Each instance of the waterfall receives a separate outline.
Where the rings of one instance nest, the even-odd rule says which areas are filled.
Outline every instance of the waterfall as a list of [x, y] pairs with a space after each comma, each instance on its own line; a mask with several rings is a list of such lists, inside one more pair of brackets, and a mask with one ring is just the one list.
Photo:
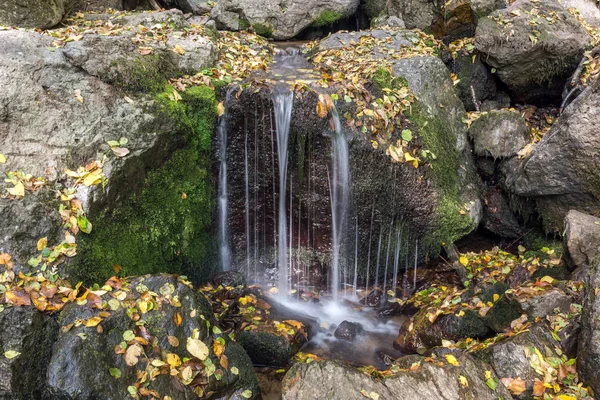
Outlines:
[[414, 268], [413, 288], [413, 290], [416, 290], [417, 280], [417, 275], [418, 255], [418, 238], [415, 243], [415, 249]]
[[279, 190], [277, 242], [277, 254], [279, 277], [279, 290], [283, 293], [287, 293], [289, 289], [288, 266], [287, 229], [286, 191], [287, 181], [288, 151], [288, 143], [294, 94], [285, 86], [277, 86], [273, 99], [275, 118], [275, 123], [277, 138], [277, 147], [279, 178]]
[[250, 266], [251, 262], [250, 249], [250, 207], [249, 184], [249, 179], [248, 156], [248, 136], [247, 121], [245, 118], [245, 123], [246, 127], [245, 131], [244, 152], [244, 166], [245, 188], [245, 213], [246, 245], [246, 263], [247, 261], [246, 276], [248, 280], [250, 277]]
[[353, 295], [356, 296], [358, 283], [357, 281], [358, 273], [358, 241], [359, 229], [358, 216], [356, 217], [355, 236], [355, 246], [354, 251], [355, 249], [354, 258], [354, 267], [353, 288]]
[[340, 254], [344, 230], [348, 211], [350, 179], [349, 154], [348, 142], [342, 128], [338, 112], [334, 105], [331, 111], [331, 116], [333, 120], [335, 129], [332, 135], [332, 178], [330, 183], [331, 197], [332, 231], [332, 257], [331, 274], [332, 278], [331, 283], [332, 294], [334, 301], [338, 301], [340, 281]]
[[402, 229], [401, 227], [397, 229], [396, 245], [395, 250], [394, 265], [393, 278], [393, 282], [392, 291], [394, 292], [394, 296], [396, 296], [396, 289], [398, 281], [398, 274], [400, 259], [401, 248], [402, 242]]
[[232, 261], [231, 250], [229, 240], [228, 213], [228, 191], [227, 168], [227, 139], [228, 135], [227, 126], [229, 116], [227, 108], [234, 88], [234, 86], [227, 91], [224, 104], [225, 108], [224, 114], [221, 116], [217, 131], [219, 160], [220, 162], [218, 188], [218, 217], [219, 221], [218, 230], [218, 239], [221, 267], [223, 271], [230, 270]]

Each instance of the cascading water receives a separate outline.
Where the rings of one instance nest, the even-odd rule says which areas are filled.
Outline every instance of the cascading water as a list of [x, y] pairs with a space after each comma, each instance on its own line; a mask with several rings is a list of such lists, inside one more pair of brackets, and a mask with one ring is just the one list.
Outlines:
[[331, 292], [334, 301], [338, 301], [340, 282], [340, 256], [349, 203], [350, 173], [349, 160], [349, 149], [346, 137], [342, 129], [338, 111], [334, 106], [331, 111], [331, 116], [334, 123], [334, 131], [332, 134], [332, 176], [330, 184], [331, 198], [332, 232]]
[[289, 134], [294, 95], [287, 86], [280, 85], [275, 88], [275, 92], [273, 99], [276, 126], [279, 181], [279, 187], [277, 243], [277, 254], [279, 278], [279, 290], [283, 293], [287, 293], [289, 289], [288, 262], [287, 233], [286, 191], [287, 183], [288, 149]]
[[220, 162], [218, 188], [218, 240], [221, 269], [224, 271], [230, 270], [232, 265], [232, 254], [229, 240], [228, 217], [228, 195], [227, 148], [228, 132], [227, 127], [229, 116], [227, 107], [228, 107], [234, 87], [227, 91], [224, 104], [225, 110], [220, 120], [217, 131], [219, 160]]

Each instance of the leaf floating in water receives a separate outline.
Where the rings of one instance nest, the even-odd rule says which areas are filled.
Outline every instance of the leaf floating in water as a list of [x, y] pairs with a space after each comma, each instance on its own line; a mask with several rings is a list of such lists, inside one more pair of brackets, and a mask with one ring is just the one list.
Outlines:
[[223, 102], [221, 102], [217, 105], [218, 115], [220, 118], [225, 112], [225, 108]]

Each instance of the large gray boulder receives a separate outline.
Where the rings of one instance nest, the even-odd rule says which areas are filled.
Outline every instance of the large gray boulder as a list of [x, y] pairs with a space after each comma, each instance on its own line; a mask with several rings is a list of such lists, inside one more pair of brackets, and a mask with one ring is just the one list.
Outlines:
[[584, 52], [592, 43], [591, 37], [579, 20], [558, 2], [547, 0], [532, 2], [528, 0], [518, 0], [506, 9], [497, 11], [487, 17], [480, 20], [476, 29], [475, 44], [485, 62], [495, 69], [500, 80], [506, 84], [514, 100], [520, 102], [551, 102], [559, 99], [567, 78], [573, 73]]
[[[58, 336], [59, 326], [53, 318], [42, 313], [32, 306], [20, 306], [7, 308], [0, 312], [0, 355], [0, 398], [5, 400], [30, 399], [50, 399], [45, 382], [45, 377], [52, 352], [52, 347]], [[5, 355], [16, 352], [9, 357]]]
[[589, 266], [594, 259], [600, 255], [600, 218], [596, 217], [573, 210], [572, 209], [567, 215], [565, 222], [564, 246], [567, 251], [570, 263], [572, 268]]
[[53, 27], [60, 22], [73, 4], [75, 0], [10, 0], [0, 2], [0, 25], [28, 28], [40, 28], [44, 29]]
[[597, 127], [600, 122], [600, 82], [596, 81], [581, 94], [564, 112], [550, 130], [524, 160], [514, 159], [502, 166], [506, 179], [506, 186], [508, 191], [519, 196], [529, 197], [535, 200], [546, 230], [560, 232], [564, 229], [564, 218], [571, 209], [593, 215], [600, 215], [600, 162], [597, 155], [600, 150], [600, 135]]
[[596, 2], [592, 0], [561, 0], [560, 3], [567, 9], [575, 9], [583, 19], [586, 23], [593, 27], [600, 27], [600, 10], [598, 7]]
[[[425, 361], [419, 357], [407, 357], [399, 361], [406, 363], [406, 368], [387, 378], [383, 381], [378, 381], [352, 367], [345, 366], [332, 361], [314, 362], [307, 364], [296, 363], [286, 374], [283, 381], [283, 400], [326, 399], [360, 400], [367, 398], [385, 400], [411, 400], [420, 398], [429, 400], [472, 399], [486, 400], [499, 399], [512, 399], [511, 395], [501, 384], [490, 366], [466, 354], [456, 357], [459, 365], [453, 366], [444, 361], [439, 363]], [[490, 372], [490, 379], [497, 383], [495, 391], [486, 385], [486, 371]]]
[[[54, 346], [48, 370], [48, 384], [54, 392], [68, 399], [123, 399], [128, 397], [128, 388], [137, 382], [140, 371], [149, 373], [139, 389], [154, 390], [162, 397], [167, 396], [175, 400], [198, 398], [193, 387], [187, 386], [196, 376], [204, 393], [215, 392], [215, 398], [241, 400], [243, 391], [249, 391], [252, 399], [257, 399], [260, 394], [250, 359], [240, 346], [217, 329], [211, 306], [203, 295], [175, 276], [158, 275], [141, 277], [116, 283], [114, 291], [100, 295], [94, 306], [72, 303], [65, 307], [58, 320], [63, 330]], [[83, 325], [76, 321], [86, 321]], [[214, 345], [215, 341], [223, 347]]]
[[530, 142], [529, 131], [525, 123], [519, 112], [507, 110], [493, 110], [489, 112], [482, 114], [480, 118], [473, 122], [469, 130], [469, 135], [474, 143], [474, 151], [477, 156], [491, 157], [495, 159], [502, 158], [507, 158], [515, 156], [524, 146]]
[[356, 12], [360, 0], [335, 0], [324, 2], [319, 0], [295, 1], [283, 6], [279, 0], [267, 0], [259, 2], [252, 0], [220, 0], [213, 9], [211, 13], [212, 18], [216, 20], [218, 27], [224, 29], [237, 31], [251, 27], [260, 35], [280, 40], [290, 39], [298, 35], [305, 29], [311, 26], [316, 27], [326, 26], [336, 21], [352, 15]]
[[595, 393], [600, 393], [600, 297], [596, 291], [600, 286], [600, 258], [596, 257], [591, 263], [588, 276], [585, 282], [585, 288], [583, 306], [581, 320], [581, 329], [578, 343], [577, 366], [577, 371], [582, 381], [591, 386]]
[[[156, 93], [164, 91], [169, 75], [192, 74], [213, 63], [217, 55], [215, 43], [195, 31], [183, 18], [181, 11], [146, 13], [132, 15], [122, 19], [109, 15], [114, 25], [122, 25], [122, 35], [102, 36], [89, 33], [61, 48], [54, 48], [52, 36], [29, 31], [0, 31], [0, 82], [4, 88], [0, 96], [0, 147], [8, 162], [0, 165], [3, 172], [18, 171], [44, 178], [47, 184], [35, 192], [26, 191], [23, 199], [0, 197], [0, 209], [6, 217], [0, 220], [0, 252], [8, 252], [22, 266], [36, 250], [36, 242], [43, 237], [48, 237], [48, 246], [62, 242], [61, 219], [58, 213], [59, 201], [54, 190], [66, 181], [65, 168], [73, 170], [106, 156], [103, 170], [107, 180], [105, 187], [79, 185], [77, 197], [90, 218], [104, 208], [110, 208], [140, 190], [148, 171], [161, 166], [175, 151], [188, 145], [189, 132], [176, 114], [166, 114], [157, 106], [156, 99], [138, 92], [144, 91]], [[169, 35], [165, 42], [148, 43], [150, 54], [142, 54], [134, 42], [140, 24], [155, 25], [161, 23], [181, 29], [178, 35]], [[114, 155], [107, 142], [121, 139], [126, 138], [129, 153], [122, 157]], [[13, 185], [2, 183], [2, 193]], [[175, 45], [181, 47], [183, 54], [174, 52]], [[127, 97], [120, 89], [130, 90]]]

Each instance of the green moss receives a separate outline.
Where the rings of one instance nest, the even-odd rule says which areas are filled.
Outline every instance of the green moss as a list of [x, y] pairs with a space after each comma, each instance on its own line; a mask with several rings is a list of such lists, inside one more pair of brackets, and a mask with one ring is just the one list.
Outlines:
[[124, 275], [140, 275], [149, 273], [168, 272], [188, 275], [193, 281], [204, 281], [213, 270], [212, 258], [215, 251], [212, 230], [212, 216], [215, 203], [215, 192], [211, 169], [211, 139], [217, 117], [215, 92], [207, 87], [193, 87], [181, 93], [182, 100], [176, 102], [170, 99], [173, 89], [167, 86], [163, 93], [156, 95], [156, 104], [153, 112], [161, 118], [177, 121], [178, 129], [172, 134], [181, 136], [184, 147], [174, 153], [159, 169], [149, 172], [140, 193], [134, 194], [117, 209], [105, 211], [94, 220], [94, 231], [80, 242], [78, 260], [70, 271], [71, 276], [86, 282], [102, 282], [113, 274], [113, 264], [122, 265]]
[[239, 21], [239, 25], [238, 26], [239, 30], [247, 30], [250, 26], [250, 24], [248, 20], [243, 18], [242, 17]]
[[379, 96], [383, 95], [383, 89], [389, 88], [390, 89], [399, 89], [402, 87], [407, 87], [408, 83], [405, 78], [401, 77], [397, 77], [393, 76], [391, 72], [384, 68], [379, 68], [374, 74], [372, 78], [371, 78], [373, 82], [376, 96]]
[[514, 300], [509, 300], [504, 294], [499, 300], [494, 303], [493, 307], [489, 310], [484, 319], [488, 326], [497, 333], [502, 333], [506, 329], [510, 327], [511, 322], [518, 318], [522, 315], [522, 310], [519, 303]]
[[253, 24], [252, 27], [255, 33], [266, 38], [271, 38], [273, 35], [273, 29], [271, 26], [258, 23], [257, 24]]
[[174, 67], [168, 57], [164, 57], [157, 53], [144, 56], [139, 56], [133, 59], [125, 59], [116, 61], [112, 64], [115, 68], [111, 76], [105, 77], [108, 81], [113, 83], [117, 87], [125, 90], [138, 92], [153, 93], [161, 91], [167, 83], [167, 78], [173, 76]]
[[460, 166], [460, 155], [455, 146], [456, 140], [448, 128], [438, 119], [427, 115], [422, 109], [422, 105], [418, 101], [412, 106], [412, 111], [408, 117], [422, 142], [423, 149], [429, 151], [435, 155], [435, 159], [431, 157], [426, 160], [432, 165], [429, 173], [433, 182], [437, 187], [439, 196], [437, 205], [438, 229], [427, 240], [425, 247], [436, 253], [442, 243], [452, 243], [472, 231], [475, 227], [469, 216], [460, 200], [460, 183], [458, 173]]
[[344, 13], [329, 10], [325, 10], [319, 14], [312, 24], [313, 27], [322, 27], [330, 25], [344, 17]]

